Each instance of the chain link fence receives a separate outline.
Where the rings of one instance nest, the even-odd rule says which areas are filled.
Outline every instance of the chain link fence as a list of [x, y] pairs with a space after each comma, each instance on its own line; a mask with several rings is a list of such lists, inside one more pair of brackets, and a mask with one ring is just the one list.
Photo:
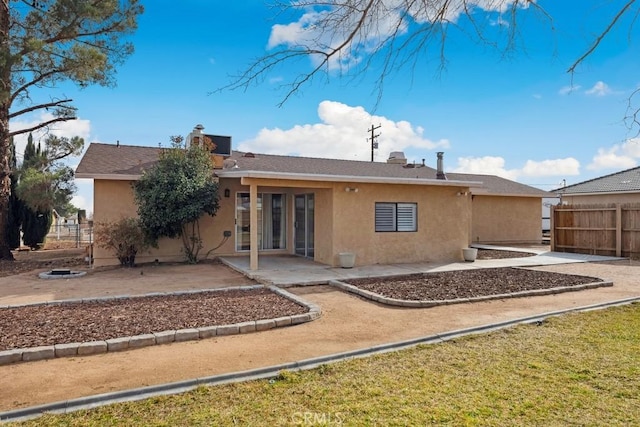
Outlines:
[[69, 244], [74, 244], [78, 248], [93, 243], [93, 228], [88, 224], [59, 224], [54, 226], [53, 224], [47, 236], [47, 241], [50, 242], [56, 242], [54, 241], [63, 242]]

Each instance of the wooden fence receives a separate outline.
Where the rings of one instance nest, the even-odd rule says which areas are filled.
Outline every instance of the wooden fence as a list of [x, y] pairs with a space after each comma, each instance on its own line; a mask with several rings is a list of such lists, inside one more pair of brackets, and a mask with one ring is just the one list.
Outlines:
[[602, 255], [633, 258], [640, 258], [640, 204], [611, 204], [607, 205], [560, 205], [551, 207], [551, 235], [550, 242], [552, 251]]

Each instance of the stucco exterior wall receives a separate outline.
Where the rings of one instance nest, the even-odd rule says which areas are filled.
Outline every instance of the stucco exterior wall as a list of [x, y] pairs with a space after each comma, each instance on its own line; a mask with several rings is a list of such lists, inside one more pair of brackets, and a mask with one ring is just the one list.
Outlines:
[[[352, 252], [356, 253], [356, 265], [386, 264], [391, 263], [460, 261], [462, 257], [461, 249], [476, 241], [488, 243], [536, 243], [541, 241], [540, 198], [477, 196], [472, 199], [466, 187], [393, 184], [305, 182], [270, 179], [250, 182], [257, 184], [259, 193], [286, 193], [287, 249], [261, 251], [261, 254], [294, 253], [294, 194], [315, 194], [315, 261], [339, 267], [339, 252]], [[248, 251], [236, 252], [236, 192], [249, 192], [249, 185], [242, 185], [240, 179], [221, 178], [219, 183], [220, 207], [215, 217], [206, 216], [201, 219], [200, 226], [204, 244], [201, 255], [217, 247], [210, 256], [248, 255]], [[94, 218], [96, 222], [119, 219], [122, 215], [136, 216], [136, 209], [130, 181], [94, 180]], [[375, 232], [375, 202], [417, 203], [417, 232]], [[158, 248], [137, 255], [138, 262], [161, 261], [183, 261], [181, 239], [161, 239]], [[95, 247], [94, 258], [96, 266], [117, 264], [117, 259], [105, 250]], [[226, 230], [231, 232], [229, 239], [222, 236]], [[359, 191], [344, 191], [348, 187]], [[229, 197], [224, 196], [225, 190], [229, 190]]]
[[[461, 188], [449, 187], [382, 184], [341, 183], [335, 185], [333, 193], [333, 259], [330, 265], [339, 266], [339, 252], [354, 252], [356, 256], [356, 265], [441, 261], [457, 261], [462, 259], [461, 249], [467, 246], [470, 215], [469, 196], [457, 196]], [[375, 202], [417, 203], [417, 232], [375, 232]], [[347, 192], [344, 187], [357, 188], [358, 192]]]
[[610, 194], [588, 195], [562, 195], [561, 197], [562, 203], [573, 205], [586, 204], [590, 205], [607, 204], [613, 204], [617, 203], [624, 204], [640, 203], [640, 193], [620, 193], [618, 194]]
[[473, 217], [471, 233], [471, 243], [495, 243], [499, 244], [534, 243], [540, 243], [542, 239], [541, 220], [541, 199], [530, 197], [511, 197], [474, 195], [472, 202]]
[[[204, 215], [200, 221], [200, 230], [204, 245], [200, 253], [201, 258], [214, 247], [221, 245], [214, 253], [218, 254], [235, 254], [235, 189], [241, 189], [237, 179], [230, 183], [225, 183], [226, 188], [230, 188], [231, 198], [223, 198], [224, 191], [221, 182], [220, 191], [220, 207], [215, 217]], [[114, 221], [124, 217], [137, 217], [137, 210], [131, 181], [94, 180], [94, 226], [101, 222]], [[162, 262], [184, 261], [181, 238], [173, 239], [162, 238], [158, 243], [158, 247], [137, 254], [136, 261], [140, 263], [151, 262], [157, 259]], [[117, 265], [118, 261], [113, 253], [94, 244], [94, 266]], [[226, 240], [223, 235], [223, 231], [232, 231], [232, 236]]]
[[314, 249], [315, 255], [314, 260], [323, 264], [334, 265], [334, 258], [333, 253], [335, 210], [334, 211], [333, 189], [308, 189], [315, 194], [315, 212], [314, 235], [315, 240]]
[[[125, 217], [137, 217], [137, 213], [131, 181], [94, 180], [94, 227], [101, 223], [115, 221]], [[148, 262], [158, 259], [164, 261], [174, 261], [179, 253], [179, 246], [175, 244], [173, 240], [163, 239], [159, 244], [159, 249], [152, 248], [148, 251], [140, 252], [136, 255], [136, 262]], [[99, 247], [98, 243], [94, 242], [94, 266], [116, 265], [119, 263], [113, 252]]]

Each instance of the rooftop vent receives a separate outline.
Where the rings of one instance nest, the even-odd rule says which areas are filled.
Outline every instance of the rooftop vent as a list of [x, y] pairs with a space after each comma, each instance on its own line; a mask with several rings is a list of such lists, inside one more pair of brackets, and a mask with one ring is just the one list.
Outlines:
[[406, 157], [405, 157], [404, 153], [400, 151], [395, 151], [397, 152], [391, 152], [387, 161], [388, 164], [399, 164], [406, 165], [407, 163]]
[[244, 153], [243, 157], [248, 158], [255, 158], [255, 155], [251, 152], [246, 152], [248, 153]]
[[239, 168], [237, 160], [233, 159], [225, 159], [223, 163], [223, 169], [237, 169]]

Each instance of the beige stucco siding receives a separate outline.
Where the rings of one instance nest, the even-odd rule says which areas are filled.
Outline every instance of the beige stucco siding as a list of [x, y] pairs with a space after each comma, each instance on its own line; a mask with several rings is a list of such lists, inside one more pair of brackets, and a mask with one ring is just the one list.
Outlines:
[[[415, 185], [349, 184], [336, 184], [334, 191], [333, 232], [333, 265], [338, 265], [338, 254], [342, 252], [356, 252], [356, 265], [457, 260], [461, 260], [461, 248], [467, 245], [470, 216], [468, 196], [457, 196], [460, 188]], [[375, 202], [417, 203], [417, 232], [375, 232]], [[358, 192], [346, 192], [345, 187], [358, 188]]]
[[[243, 184], [256, 184], [258, 193], [286, 193], [287, 237], [287, 249], [264, 251], [260, 253], [294, 253], [294, 195], [299, 194], [315, 194], [315, 261], [338, 267], [340, 252], [355, 252], [357, 265], [420, 262], [458, 261], [462, 259], [461, 248], [468, 246], [471, 226], [471, 197], [465, 193], [469, 188], [449, 186], [365, 183], [336, 183], [295, 181], [271, 179], [263, 180], [243, 181]], [[204, 244], [201, 255], [216, 247], [214, 255], [249, 254], [236, 251], [236, 193], [249, 191], [249, 185], [242, 185], [239, 178], [221, 178], [219, 183], [220, 207], [215, 217], [204, 216], [199, 222]], [[95, 180], [94, 202], [95, 222], [114, 220], [124, 216], [136, 216], [136, 208], [130, 181], [117, 181]], [[417, 232], [375, 232], [375, 206], [376, 202], [417, 203]], [[161, 239], [159, 248], [137, 255], [138, 262], [183, 260], [181, 239]], [[118, 264], [113, 254], [96, 247], [94, 254], [96, 266]], [[231, 237], [225, 240], [223, 236], [224, 231], [231, 231]], [[536, 209], [539, 233], [539, 205]], [[230, 197], [223, 196], [228, 188]], [[344, 191], [348, 187], [359, 191]]]
[[[137, 217], [137, 210], [131, 181], [94, 180], [94, 224], [117, 220], [123, 217]], [[235, 232], [234, 227], [235, 207], [233, 186], [231, 186], [231, 197], [226, 200], [223, 196], [223, 189], [221, 185], [220, 190], [221, 197], [220, 208], [214, 218], [208, 215], [203, 216], [200, 221], [200, 231], [204, 242], [204, 246], [200, 253], [201, 257], [213, 248], [224, 242], [223, 231], [227, 230], [232, 231], [232, 236], [216, 250], [214, 254], [233, 254], [235, 247]], [[182, 242], [179, 238], [174, 239], [162, 238], [158, 243], [158, 247], [137, 254], [136, 261], [142, 263], [157, 259], [164, 262], [175, 261], [183, 261]], [[118, 261], [113, 253], [94, 244], [94, 263], [95, 267], [107, 265], [117, 265]]]
[[334, 260], [333, 251], [335, 214], [333, 197], [334, 189], [314, 189], [315, 207], [314, 240], [314, 251], [315, 253], [314, 260], [323, 264], [334, 265]]
[[[137, 213], [131, 181], [121, 181], [99, 180], [94, 180], [94, 226], [98, 226], [100, 223], [116, 221], [124, 217], [137, 217]], [[164, 238], [160, 243], [159, 249], [152, 249], [148, 251], [138, 253], [136, 257], [136, 262], [149, 262], [155, 259], [168, 260], [176, 260], [176, 257], [179, 253], [179, 247], [171, 241], [164, 242]], [[94, 265], [97, 267], [107, 265], [117, 265], [118, 261], [112, 251], [100, 248], [99, 243], [94, 243]]]
[[497, 243], [501, 244], [530, 243], [539, 243], [542, 237], [541, 222], [541, 199], [533, 197], [516, 197], [475, 195], [472, 204], [473, 218], [471, 234], [472, 243]]

